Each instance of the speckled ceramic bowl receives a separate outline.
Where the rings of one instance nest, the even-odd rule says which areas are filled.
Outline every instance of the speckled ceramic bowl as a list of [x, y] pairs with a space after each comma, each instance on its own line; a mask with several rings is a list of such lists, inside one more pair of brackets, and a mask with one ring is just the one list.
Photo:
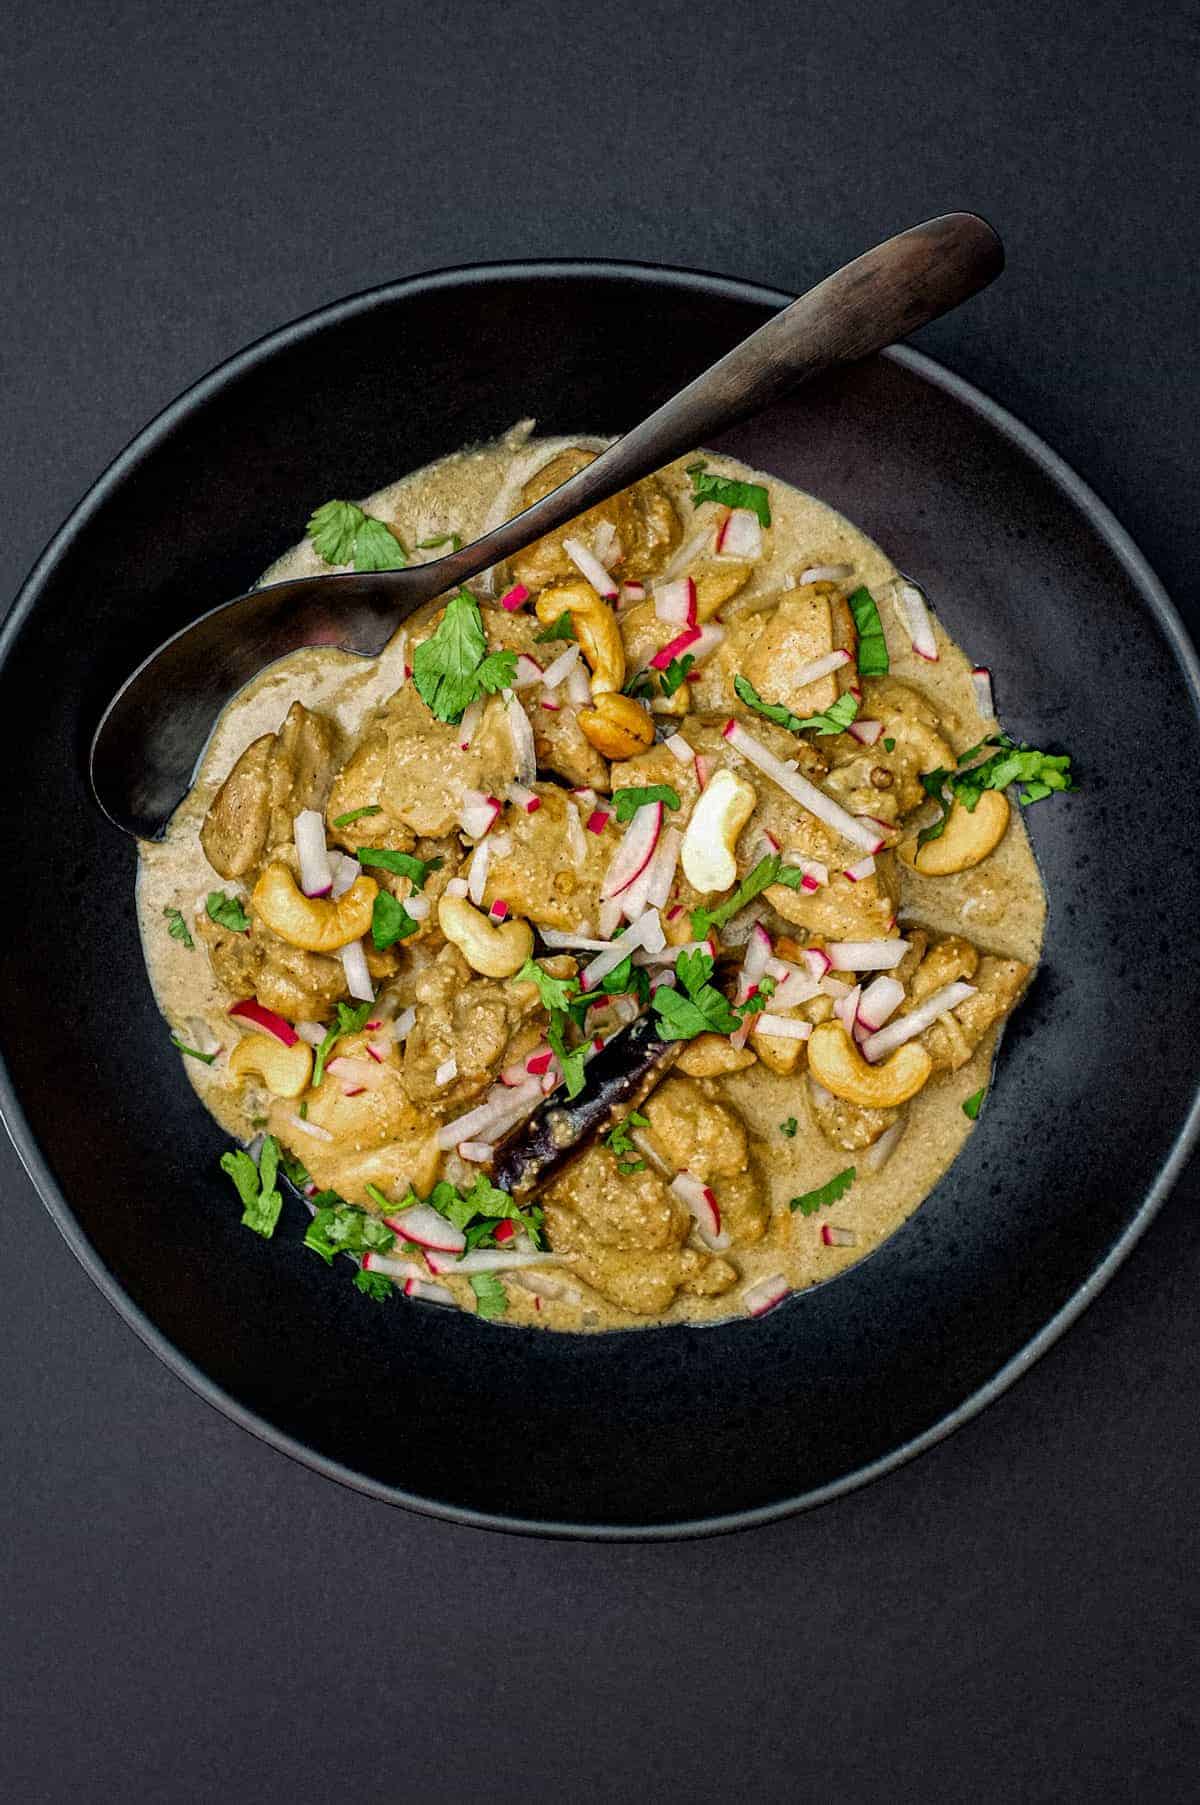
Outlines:
[[[142, 433], [90, 492], [37, 564], [0, 639], [0, 768], [23, 775], [1, 792], [11, 876], [2, 902], [1, 1093], [8, 1127], [47, 1206], [77, 1256], [138, 1333], [199, 1393], [274, 1445], [372, 1495], [464, 1521], [550, 1533], [671, 1536], [752, 1523], [834, 1496], [929, 1445], [1007, 1386], [1092, 1298], [1150, 1220], [1196, 1136], [1199, 1057], [1188, 987], [1163, 980], [1193, 937], [1200, 839], [1192, 774], [1200, 765], [1197, 662], [1165, 595], [1128, 538], [1091, 492], [1029, 432], [959, 379], [907, 349], [864, 364], [737, 430], [721, 446], [840, 507], [926, 584], [951, 634], [995, 672], [1002, 718], [1015, 733], [1075, 754], [1080, 794], [1029, 816], [1052, 902], [1043, 969], [1003, 1042], [1002, 1078], [966, 1151], [911, 1221], [868, 1260], [760, 1320], [576, 1338], [504, 1329], [424, 1306], [375, 1307], [302, 1249], [298, 1203], [271, 1245], [244, 1233], [217, 1163], [224, 1139], [182, 1080], [142, 968], [132, 904], [134, 849], [93, 806], [84, 775], [88, 738], [111, 690], [157, 641], [217, 601], [245, 589], [329, 493], [357, 494], [531, 413], [548, 432], [623, 430], [788, 298], [710, 276], [614, 264], [541, 264], [471, 269], [412, 279], [336, 305], [267, 338], [199, 383]], [[1148, 720], [1171, 754], [1148, 781], [1141, 755]]]

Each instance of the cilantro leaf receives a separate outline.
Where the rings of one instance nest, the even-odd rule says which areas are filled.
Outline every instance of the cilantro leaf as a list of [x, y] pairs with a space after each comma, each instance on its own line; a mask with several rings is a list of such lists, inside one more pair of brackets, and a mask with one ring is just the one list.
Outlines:
[[364, 806], [333, 818], [333, 826], [340, 828], [344, 828], [363, 818], [375, 815], [382, 812], [382, 805], [374, 804]]
[[[303, 1189], [310, 1181], [310, 1175], [300, 1160], [286, 1148], [281, 1145], [279, 1153], [279, 1166], [290, 1183], [298, 1189]], [[335, 1193], [324, 1193], [323, 1196], [333, 1196]]]
[[170, 937], [182, 943], [187, 950], [194, 950], [194, 940], [183, 915], [178, 908], [168, 906], [162, 911], [168, 922], [168, 932]]
[[672, 697], [684, 682], [695, 664], [695, 654], [687, 653], [681, 658], [673, 658], [660, 674], [660, 686], [664, 697]]
[[412, 656], [413, 678], [419, 694], [438, 720], [457, 724], [469, 704], [480, 694], [510, 686], [515, 675], [516, 653], [510, 650], [487, 654], [486, 639], [478, 603], [468, 590], [460, 588], [450, 599], [442, 619], [433, 635], [417, 646]]
[[495, 1273], [478, 1273], [470, 1275], [469, 1282], [476, 1299], [476, 1313], [483, 1318], [492, 1319], [502, 1316], [507, 1312], [509, 1300], [504, 1285]]
[[798, 1122], [796, 1117], [792, 1116], [785, 1121], [779, 1124], [779, 1129], [782, 1135], [790, 1139], [794, 1138], [797, 1132], [798, 1126]]
[[725, 996], [710, 983], [715, 963], [710, 955], [698, 949], [678, 954], [675, 969], [680, 990], [663, 985], [652, 995], [651, 1004], [660, 1017], [657, 1027], [658, 1037], [665, 1041], [690, 1039], [704, 1032], [731, 1033], [738, 1027], [738, 1018]]
[[170, 1036], [171, 1042], [182, 1054], [196, 1059], [210, 1066], [212, 1065], [217, 1056], [216, 1052], [206, 1053], [185, 1043], [178, 1033], [172, 1032]]
[[403, 904], [389, 892], [381, 890], [375, 897], [372, 910], [371, 932], [373, 944], [378, 951], [385, 951], [398, 941], [409, 937], [418, 931], [419, 924], [409, 913]]
[[987, 1091], [986, 1084], [962, 1102], [963, 1113], [972, 1121], [977, 1120], [981, 1110]]
[[[801, 874], [796, 867], [784, 867], [778, 854], [769, 854], [759, 861], [733, 893], [721, 903], [710, 909], [700, 908], [693, 910], [691, 916], [693, 938], [703, 939], [715, 928], [722, 926], [771, 884], [781, 880], [793, 889], [799, 883]], [[788, 882], [791, 873], [795, 873], [795, 883]]]
[[[603, 1142], [615, 1155], [633, 1154], [636, 1150], [631, 1134], [633, 1127], [645, 1128], [650, 1126], [647, 1116], [638, 1111], [634, 1110], [614, 1126]], [[638, 1167], [644, 1166], [645, 1161], [638, 1161]]]
[[334, 499], [315, 510], [305, 529], [319, 557], [329, 565], [352, 564], [357, 571], [363, 572], [402, 568], [407, 562], [407, 555], [401, 542], [384, 521], [368, 515], [354, 503]]
[[677, 810], [681, 807], [679, 795], [673, 786], [666, 784], [657, 784], [648, 786], [619, 788], [611, 795], [618, 823], [627, 823], [641, 807], [661, 802], [670, 809]]
[[[369, 1250], [388, 1252], [396, 1242], [396, 1235], [384, 1222], [364, 1211], [339, 1201], [316, 1208], [303, 1243], [318, 1254], [330, 1266], [337, 1253], [357, 1255]], [[333, 1198], [336, 1193], [322, 1193]]]
[[558, 640], [574, 640], [576, 636], [570, 611], [565, 609], [550, 626], [535, 634], [533, 643], [546, 643]]
[[267, 1240], [272, 1237], [282, 1206], [282, 1195], [275, 1184], [279, 1161], [279, 1144], [273, 1136], [266, 1136], [257, 1164], [246, 1149], [225, 1152], [219, 1164], [232, 1180], [243, 1204], [242, 1224]]
[[889, 674], [890, 662], [886, 639], [877, 606], [869, 590], [862, 585], [847, 598], [858, 634], [857, 665], [862, 676], [879, 676]]
[[354, 1283], [357, 1290], [377, 1301], [386, 1301], [392, 1294], [394, 1289], [391, 1279], [385, 1274], [365, 1270], [360, 1267], [354, 1277]]
[[573, 1098], [584, 1089], [584, 1071], [586, 1047], [568, 1049], [564, 1037], [568, 1016], [552, 1011], [547, 1032], [547, 1039], [557, 1058], [569, 1098]]
[[[1024, 807], [1053, 794], [1078, 788], [1071, 773], [1071, 755], [1052, 755], [1023, 743], [1019, 744], [1003, 733], [985, 739], [959, 756], [955, 772], [942, 768], [921, 775], [920, 780], [928, 795], [943, 805], [943, 815], [918, 832], [918, 843], [922, 845], [941, 837], [945, 830], [950, 808], [956, 800], [973, 813], [985, 790], [1002, 790], [1013, 784], [1025, 784], [1019, 798]], [[987, 758], [973, 766], [967, 762], [989, 746], [997, 749]]]
[[634, 673], [625, 683], [622, 693], [635, 700], [653, 700], [655, 694], [652, 674], [644, 669]]
[[816, 1213], [819, 1209], [835, 1202], [841, 1198], [854, 1182], [856, 1175], [856, 1168], [852, 1166], [837, 1174], [823, 1186], [790, 1200], [791, 1211], [799, 1210], [802, 1215], [809, 1216]]
[[746, 705], [774, 723], [794, 733], [813, 731], [820, 735], [836, 734], [845, 730], [858, 715], [858, 700], [848, 691], [841, 695], [827, 711], [808, 717], [799, 717], [783, 704], [766, 702], [744, 676], [736, 674], [733, 685], [735, 692]]
[[543, 1005], [550, 1010], [566, 1010], [581, 992], [578, 978], [570, 977], [561, 979], [553, 977], [531, 958], [527, 958], [512, 982], [518, 983], [531, 982], [536, 986]]
[[439, 856], [427, 861], [418, 858], [406, 852], [382, 848], [358, 847], [355, 853], [361, 865], [381, 868], [392, 874], [409, 878], [415, 889], [422, 889], [430, 873], [443, 867], [445, 860]]
[[326, 1063], [334, 1045], [343, 1036], [361, 1031], [370, 1017], [374, 1004], [368, 1000], [352, 1006], [341, 1002], [336, 1004], [336, 1019], [326, 1032], [316, 1051], [310, 1088], [316, 1089], [322, 1081]]
[[461, 549], [461, 536], [456, 532], [451, 532], [416, 542], [418, 549], [436, 549], [448, 544], [452, 552]]
[[754, 512], [763, 528], [772, 525], [768, 490], [762, 485], [724, 478], [708, 472], [699, 464], [687, 468], [692, 484], [692, 500], [695, 508], [708, 500], [735, 509], [747, 509]]
[[889, 736], [883, 739], [883, 745], [886, 751], [890, 753], [894, 751], [897, 743], [895, 738]]
[[633, 995], [643, 1005], [649, 1000], [650, 990], [649, 973], [643, 968], [633, 966], [631, 954], [586, 993], [580, 994], [567, 1004], [568, 1012], [578, 1027], [582, 1028], [588, 1011], [593, 1004], [605, 996]]
[[221, 891], [213, 891], [208, 894], [206, 905], [206, 911], [210, 919], [218, 925], [235, 932], [243, 933], [248, 931], [250, 922], [240, 900]]

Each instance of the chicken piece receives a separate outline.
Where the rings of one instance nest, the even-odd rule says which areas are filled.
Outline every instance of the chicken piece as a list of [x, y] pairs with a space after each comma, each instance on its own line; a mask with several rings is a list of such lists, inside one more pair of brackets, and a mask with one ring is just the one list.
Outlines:
[[[452, 1118], [477, 1097], [509, 1060], [515, 1036], [540, 1013], [540, 1000], [535, 986], [475, 978], [457, 948], [448, 945], [418, 974], [414, 986], [415, 1024], [403, 1047], [403, 1081], [407, 1095], [426, 1110]], [[457, 1075], [448, 1083], [437, 1084], [437, 1070], [453, 1057]]]
[[691, 1228], [691, 1214], [675, 1200], [660, 1177], [649, 1168], [614, 1181], [611, 1155], [601, 1146], [592, 1146], [542, 1193], [549, 1241], [554, 1251], [572, 1255], [575, 1273], [616, 1306], [636, 1314], [657, 1315], [668, 1309], [680, 1290], [706, 1296], [725, 1292], [736, 1282], [736, 1271], [728, 1261], [684, 1245]]
[[320, 805], [327, 786], [335, 748], [334, 727], [324, 716], [310, 712], [299, 701], [293, 703], [278, 733], [261, 737], [246, 748], [212, 800], [199, 834], [208, 863], [224, 878], [243, 878], [259, 869], [271, 849], [292, 839], [295, 814]]
[[970, 1057], [989, 1030], [1012, 1012], [1029, 982], [1034, 968], [1020, 961], [984, 954], [970, 980], [975, 986], [975, 994], [964, 1001], [949, 1015], [926, 1030], [920, 1038], [933, 1059], [935, 1072], [959, 1069]]
[[[509, 561], [510, 578], [536, 592], [557, 578], [578, 574], [561, 544], [564, 537], [575, 537], [590, 547], [597, 527], [609, 527], [616, 534], [614, 545], [602, 561], [625, 576], [644, 577], [662, 569], [682, 534], [681, 524], [666, 489], [652, 476], [580, 515], [566, 527], [542, 538]], [[594, 461], [596, 453], [569, 447], [555, 456], [525, 484], [521, 496], [521, 508], [530, 506]]]
[[466, 790], [473, 789], [500, 796], [516, 774], [516, 760], [503, 702], [497, 695], [489, 698], [467, 751], [462, 749], [459, 727], [440, 722], [427, 707], [412, 682], [401, 688], [387, 703], [384, 715], [388, 752], [381, 800], [390, 815], [417, 834], [438, 837], [450, 834], [458, 825]]
[[832, 584], [818, 583], [784, 592], [774, 607], [745, 613], [730, 624], [726, 639], [711, 658], [689, 678], [698, 710], [743, 709], [732, 686], [735, 675], [742, 674], [765, 702], [781, 703], [802, 718], [830, 708], [853, 670], [853, 664], [816, 681], [801, 684], [796, 680], [805, 666], [839, 648], [835, 630]]
[[[330, 1142], [295, 1127], [296, 1104], [282, 1099], [271, 1104], [268, 1127], [302, 1162], [319, 1189], [331, 1189], [350, 1202], [375, 1208], [365, 1189], [370, 1183], [399, 1201], [410, 1184], [425, 1195], [436, 1181], [441, 1161], [436, 1140], [436, 1126], [428, 1110], [410, 1099], [402, 1079], [398, 1049], [392, 1048], [380, 1063], [367, 1054], [368, 1041], [378, 1051], [383, 1037], [365, 1034], [347, 1035], [334, 1046], [334, 1070], [327, 1069], [319, 1087], [306, 1093], [307, 1122], [335, 1137]], [[340, 1058], [353, 1059], [364, 1066], [363, 1077], [341, 1078], [335, 1061]]]
[[289, 1021], [325, 1021], [331, 1016], [335, 1002], [349, 997], [344, 969], [339, 958], [302, 951], [281, 941], [254, 917], [248, 933], [238, 933], [222, 927], [203, 913], [196, 919], [196, 930], [207, 951], [216, 979], [232, 998], [240, 1000], [251, 996]]
[[869, 1147], [900, 1118], [900, 1109], [870, 1109], [838, 1098], [822, 1088], [811, 1084], [806, 1087], [810, 1110], [823, 1135], [834, 1145], [846, 1151], [861, 1151]]
[[940, 768], [953, 769], [956, 755], [938, 730], [941, 722], [931, 702], [915, 687], [892, 678], [864, 679], [859, 719], [882, 721], [884, 731], [873, 747], [865, 747], [849, 733], [830, 739], [831, 769], [823, 787], [853, 814], [871, 814], [887, 824], [896, 824], [927, 799], [919, 775]]
[[[594, 932], [598, 921], [600, 885], [616, 848], [615, 830], [611, 826], [599, 835], [583, 830], [574, 802], [560, 787], [540, 782], [533, 787], [542, 804], [533, 814], [513, 807], [506, 814], [503, 831], [510, 843], [509, 852], [491, 855], [484, 893], [486, 907], [500, 898], [508, 904], [510, 912], [538, 926]], [[577, 832], [568, 830], [568, 812], [575, 813]]]
[[729, 1103], [721, 1099], [714, 1083], [672, 1074], [650, 1096], [642, 1106], [650, 1124], [650, 1136], [669, 1166], [688, 1171], [714, 1190], [721, 1213], [722, 1223], [737, 1244], [750, 1244], [762, 1238], [769, 1220], [769, 1209], [754, 1172], [749, 1139], [744, 1123]]
[[[554, 698], [561, 705], [555, 709], [543, 707], [539, 688], [531, 685], [520, 692], [534, 731], [535, 749], [539, 769], [555, 772], [573, 786], [606, 791], [608, 787], [608, 764], [587, 739], [580, 727], [577, 708], [568, 702], [564, 688]], [[484, 609], [483, 614], [490, 648], [511, 649], [533, 658], [544, 670], [570, 643], [562, 640], [539, 642], [536, 636], [541, 629], [535, 616], [522, 611], [512, 613], [496, 608]]]
[[[381, 725], [367, 732], [334, 778], [326, 809], [326, 839], [353, 854], [358, 846], [369, 845], [404, 851], [411, 850], [414, 836], [408, 827], [396, 820], [382, 804], [388, 761], [388, 736]], [[340, 818], [366, 808], [377, 811], [339, 827], [334, 823]]]
[[961, 980], [972, 981], [979, 966], [980, 956], [976, 948], [961, 936], [950, 935], [930, 947], [911, 976], [905, 980], [908, 996], [899, 1013], [903, 1014], [948, 984]]

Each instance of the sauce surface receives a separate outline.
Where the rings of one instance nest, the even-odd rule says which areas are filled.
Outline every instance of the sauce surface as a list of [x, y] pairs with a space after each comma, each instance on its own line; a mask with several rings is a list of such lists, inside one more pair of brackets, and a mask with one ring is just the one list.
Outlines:
[[[718, 1297], [679, 1295], [664, 1315], [649, 1318], [623, 1310], [584, 1284], [581, 1303], [538, 1298], [511, 1283], [506, 1322], [569, 1329], [601, 1329], [726, 1318], [741, 1311], [740, 1293], [752, 1280], [782, 1272], [794, 1289], [812, 1285], [867, 1255], [912, 1213], [958, 1153], [973, 1126], [961, 1105], [988, 1083], [999, 1029], [991, 1029], [960, 1070], [937, 1075], [907, 1107], [907, 1127], [886, 1164], [871, 1173], [863, 1157], [830, 1144], [815, 1121], [807, 1075], [773, 1073], [761, 1064], [720, 1078], [718, 1086], [744, 1119], [756, 1144], [756, 1173], [771, 1197], [771, 1221], [764, 1239], [731, 1255], [742, 1275], [736, 1289]], [[280, 727], [294, 699], [331, 717], [345, 741], [355, 740], [403, 679], [404, 644], [394, 641], [378, 660], [367, 660], [327, 648], [300, 651], [261, 673], [223, 712], [199, 766], [194, 787], [175, 815], [161, 843], [141, 845], [136, 901], [146, 965], [158, 1004], [172, 1029], [193, 1045], [202, 1032], [228, 1050], [234, 1041], [227, 1000], [199, 943], [193, 952], [166, 933], [163, 911], [178, 907], [189, 921], [213, 888], [237, 889], [216, 877], [200, 845], [199, 828], [218, 788], [247, 745]], [[964, 934], [985, 952], [1037, 965], [1045, 923], [1045, 893], [1018, 808], [999, 846], [981, 865], [951, 877], [923, 878], [900, 863], [900, 928]], [[498, 443], [457, 453], [380, 491], [362, 505], [389, 522], [407, 546], [454, 531], [467, 542], [494, 522], [498, 503], [530, 472], [560, 447], [603, 441], [526, 441], [524, 427]], [[878, 594], [897, 574], [885, 552], [818, 499], [711, 455], [709, 469], [731, 477], [770, 482], [773, 531], [770, 557], [757, 567], [731, 614], [794, 584], [795, 573], [808, 566], [849, 565], [856, 584]], [[944, 736], [957, 755], [997, 728], [977, 711], [969, 658], [938, 629], [939, 661], [919, 661], [893, 615], [884, 616], [893, 677], [917, 687], [936, 709]], [[211, 1067], [187, 1058], [182, 1065], [201, 1102], [236, 1140], [247, 1142], [262, 1128], [261, 1099], [230, 1082], [221, 1057]], [[853, 1163], [856, 1181], [838, 1202], [807, 1217], [788, 1208], [789, 1198], [814, 1190]], [[264, 576], [267, 582], [326, 569], [307, 540], [282, 557]], [[681, 463], [661, 476], [690, 532], [689, 482]], [[856, 1237], [853, 1245], [827, 1245], [822, 1232], [827, 1223]], [[464, 1280], [452, 1286], [470, 1301]]]

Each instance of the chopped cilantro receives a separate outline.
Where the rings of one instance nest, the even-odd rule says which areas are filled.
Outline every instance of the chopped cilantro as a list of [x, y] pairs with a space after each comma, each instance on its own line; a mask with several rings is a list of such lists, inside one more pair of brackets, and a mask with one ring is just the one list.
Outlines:
[[[1018, 744], [1005, 734], [990, 736], [959, 756], [955, 772], [941, 768], [921, 775], [920, 780], [928, 795], [943, 805], [942, 815], [918, 833], [918, 843], [923, 845], [943, 835], [951, 807], [956, 800], [969, 812], [973, 812], [985, 790], [1002, 790], [1013, 784], [1024, 784], [1018, 798], [1025, 807], [1056, 792], [1069, 792], [1077, 787], [1071, 773], [1071, 755], [1050, 755], [1024, 743]], [[989, 746], [997, 749], [987, 758], [973, 766], [967, 762]]]
[[534, 643], [546, 643], [558, 640], [574, 640], [576, 636], [570, 611], [565, 609], [551, 625], [534, 635]]
[[779, 1124], [779, 1129], [782, 1135], [790, 1139], [794, 1138], [797, 1132], [798, 1126], [798, 1122], [796, 1117], [792, 1116], [785, 1121]]
[[266, 1136], [257, 1165], [247, 1150], [228, 1151], [221, 1158], [220, 1165], [233, 1181], [243, 1205], [242, 1224], [267, 1240], [272, 1237], [282, 1206], [282, 1196], [275, 1183], [279, 1162], [279, 1144], [273, 1136]]
[[461, 588], [449, 600], [442, 619], [433, 635], [417, 646], [412, 656], [413, 678], [419, 694], [436, 717], [445, 722], [458, 723], [469, 704], [479, 696], [510, 686], [515, 674], [516, 652], [508, 650], [487, 654], [486, 639], [478, 603], [468, 590]]
[[577, 997], [580, 989], [578, 980], [573, 977], [559, 979], [546, 972], [543, 967], [531, 958], [527, 959], [514, 978], [515, 983], [531, 982], [536, 986], [542, 1003], [547, 1009], [565, 1011]]
[[584, 1088], [585, 1046], [569, 1049], [565, 1041], [565, 1026], [569, 1018], [553, 1010], [547, 1030], [547, 1038], [557, 1058], [569, 1099], [577, 1096]]
[[459, 551], [462, 543], [460, 535], [456, 532], [451, 532], [416, 542], [416, 549], [437, 549], [445, 545], [449, 545], [452, 552]]
[[680, 798], [674, 787], [667, 784], [657, 784], [649, 786], [619, 788], [611, 795], [618, 823], [627, 823], [640, 808], [658, 802], [673, 810], [680, 809]]
[[770, 854], [758, 861], [735, 891], [721, 903], [710, 909], [698, 908], [691, 912], [692, 937], [699, 939], [706, 937], [712, 929], [721, 927], [771, 884], [781, 882], [792, 888], [798, 888], [802, 875], [798, 867], [784, 866], [779, 854]]
[[698, 507], [704, 503], [710, 501], [736, 509], [747, 509], [754, 512], [763, 528], [771, 526], [771, 515], [768, 491], [763, 485], [728, 479], [706, 471], [701, 462], [688, 467], [687, 473], [691, 477], [693, 506]]
[[382, 812], [382, 805], [372, 804], [348, 812], [333, 818], [332, 824], [339, 828], [344, 828], [363, 818], [369, 817]]
[[368, 1000], [351, 1006], [341, 1002], [336, 1003], [336, 1020], [327, 1030], [323, 1039], [317, 1048], [314, 1063], [311, 1088], [316, 1089], [322, 1081], [327, 1060], [334, 1045], [343, 1036], [361, 1031], [370, 1017], [374, 1004]]
[[407, 554], [397, 535], [383, 521], [368, 515], [354, 503], [333, 500], [316, 509], [307, 525], [307, 534], [320, 558], [329, 565], [352, 564], [355, 571], [366, 572], [400, 568], [407, 564]]
[[185, 1043], [178, 1033], [172, 1032], [170, 1036], [171, 1042], [181, 1054], [194, 1058], [208, 1065], [212, 1065], [217, 1056], [216, 1052], [206, 1053]]
[[[279, 1166], [289, 1182], [299, 1190], [310, 1183], [310, 1175], [300, 1160], [286, 1148], [281, 1146], [279, 1154]], [[265, 1118], [260, 1122], [256, 1119], [255, 1125], [265, 1125]]]
[[654, 688], [653, 677], [649, 670], [644, 669], [634, 673], [625, 683], [622, 693], [636, 700], [654, 700]]
[[867, 676], [879, 676], [889, 674], [890, 662], [886, 639], [876, 603], [867, 587], [860, 587], [849, 595], [848, 601], [858, 634], [857, 663], [860, 674]]
[[408, 877], [416, 890], [422, 889], [430, 873], [444, 866], [444, 859], [439, 856], [427, 861], [418, 858], [406, 852], [382, 848], [358, 847], [355, 852], [360, 864], [384, 869], [393, 875]]
[[962, 1102], [963, 1113], [973, 1122], [978, 1119], [986, 1094], [987, 1087], [986, 1084]]
[[671, 697], [676, 693], [688, 676], [695, 663], [695, 655], [687, 653], [681, 658], [673, 658], [660, 674], [660, 686], [664, 697]]
[[476, 1313], [480, 1316], [489, 1319], [497, 1318], [507, 1313], [509, 1300], [504, 1285], [495, 1273], [478, 1273], [470, 1275], [469, 1282], [476, 1299]]
[[[386, 1224], [368, 1213], [338, 1200], [316, 1208], [303, 1244], [318, 1254], [330, 1266], [336, 1254], [343, 1253], [357, 1256], [370, 1249], [387, 1253], [395, 1245], [396, 1235]], [[336, 1193], [321, 1193], [323, 1197], [336, 1198]]]
[[662, 986], [652, 995], [651, 1004], [660, 1017], [657, 1027], [658, 1037], [665, 1041], [686, 1040], [708, 1031], [730, 1034], [739, 1026], [739, 1018], [725, 996], [710, 983], [715, 963], [709, 954], [697, 949], [691, 952], [681, 952], [676, 959], [675, 971], [680, 988]]
[[178, 908], [168, 906], [164, 908], [163, 913], [167, 920], [169, 937], [178, 941], [188, 950], [194, 950], [194, 941], [184, 916]]
[[813, 716], [799, 717], [784, 705], [764, 701], [745, 677], [737, 673], [733, 685], [736, 694], [748, 706], [768, 719], [794, 733], [811, 730], [819, 735], [837, 734], [844, 731], [856, 718], [858, 711], [858, 700], [848, 691], [840, 696], [830, 709]]
[[894, 752], [896, 745], [896, 740], [892, 737], [885, 737], [883, 740], [884, 749], [889, 753]]
[[240, 900], [221, 891], [213, 891], [208, 894], [206, 905], [206, 911], [210, 919], [218, 925], [235, 932], [243, 933], [248, 931], [250, 922]]
[[852, 1166], [843, 1170], [821, 1187], [790, 1200], [790, 1208], [806, 1216], [814, 1214], [821, 1208], [838, 1201], [852, 1185], [856, 1176], [856, 1168]]
[[[649, 1119], [643, 1114], [634, 1110], [614, 1126], [603, 1142], [615, 1155], [627, 1155], [636, 1151], [631, 1134], [631, 1128], [649, 1128]], [[638, 1161], [638, 1167], [644, 1165], [645, 1161]]]
[[391, 1280], [386, 1274], [365, 1270], [360, 1267], [354, 1277], [354, 1283], [357, 1290], [377, 1301], [385, 1301], [392, 1295], [394, 1288]]
[[422, 1203], [434, 1209], [466, 1236], [467, 1252], [479, 1246], [496, 1246], [495, 1230], [504, 1220], [512, 1221], [529, 1237], [534, 1247], [545, 1248], [544, 1217], [540, 1207], [521, 1208], [508, 1193], [493, 1185], [481, 1172], [475, 1178], [469, 1192], [461, 1192], [447, 1180], [438, 1181], [427, 1198], [422, 1199], [411, 1189], [400, 1207], [405, 1208]]
[[385, 951], [398, 941], [409, 937], [418, 931], [418, 922], [410, 915], [405, 906], [387, 891], [380, 891], [375, 897], [372, 910], [371, 932], [373, 944], [378, 951]]

